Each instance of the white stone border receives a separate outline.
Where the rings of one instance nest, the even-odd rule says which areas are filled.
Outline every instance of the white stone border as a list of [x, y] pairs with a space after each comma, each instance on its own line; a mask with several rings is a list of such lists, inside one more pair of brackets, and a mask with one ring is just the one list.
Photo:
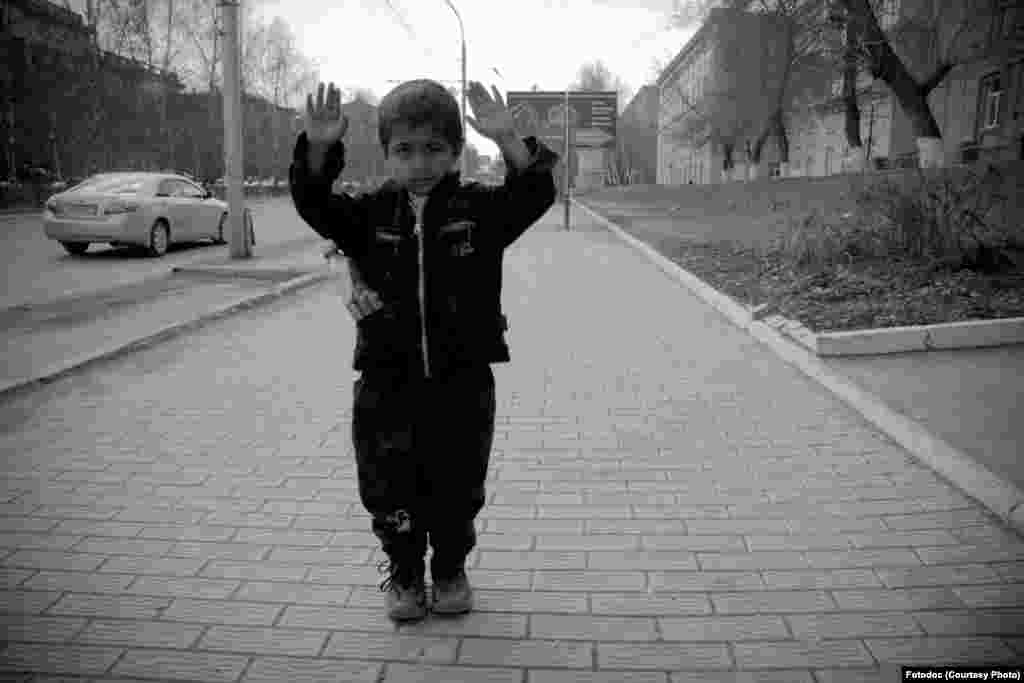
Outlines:
[[[800, 323], [777, 315], [767, 315], [763, 321], [777, 331], [788, 336], [819, 356], [877, 355], [890, 353], [989, 347], [1024, 343], [1024, 317], [946, 323], [918, 326], [903, 326], [884, 328], [822, 333], [814, 333]], [[756, 309], [753, 313], [755, 318], [760, 318]]]
[[734, 325], [746, 331], [788, 363], [830, 391], [902, 446], [914, 457], [948, 479], [966, 494], [975, 499], [1020, 533], [1024, 533], [1024, 492], [1011, 482], [1004, 480], [983, 465], [924, 428], [920, 423], [896, 411], [849, 379], [833, 372], [803, 342], [799, 344], [772, 325], [757, 319], [751, 310], [718, 291], [591, 209], [573, 200], [574, 205], [588, 213], [619, 238], [642, 253], [672, 278], [681, 283], [698, 297], [716, 309]]

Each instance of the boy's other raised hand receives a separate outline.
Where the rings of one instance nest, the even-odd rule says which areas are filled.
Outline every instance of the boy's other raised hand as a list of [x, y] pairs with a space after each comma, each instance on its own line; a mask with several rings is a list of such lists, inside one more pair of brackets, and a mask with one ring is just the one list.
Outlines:
[[499, 91], [493, 86], [490, 94], [480, 82], [471, 81], [467, 93], [467, 97], [472, 107], [475, 117], [466, 116], [467, 122], [480, 134], [492, 140], [497, 140], [515, 135], [515, 116], [518, 112], [518, 108], [508, 109], [503, 101]]
[[328, 146], [341, 139], [347, 130], [349, 120], [341, 112], [341, 92], [331, 81], [326, 92], [326, 100], [324, 83], [320, 81], [317, 92], [317, 97], [315, 102], [312, 94], [307, 95], [307, 103], [304, 122], [304, 129], [310, 144]]

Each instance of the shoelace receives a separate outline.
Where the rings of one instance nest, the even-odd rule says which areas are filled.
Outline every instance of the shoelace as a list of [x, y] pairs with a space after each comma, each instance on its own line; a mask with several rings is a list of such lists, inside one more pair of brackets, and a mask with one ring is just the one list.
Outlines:
[[388, 576], [383, 579], [379, 585], [380, 592], [388, 592], [392, 587], [401, 588], [407, 588], [414, 585], [415, 580], [412, 576], [407, 576], [408, 572], [403, 570], [399, 564], [389, 559], [385, 559], [378, 562], [378, 572], [382, 574], [387, 572]]
[[379, 585], [380, 592], [385, 592], [389, 591], [394, 582], [397, 572], [397, 566], [389, 560], [383, 560], [378, 563], [378, 572], [382, 574], [388, 572], [388, 576], [383, 579]]

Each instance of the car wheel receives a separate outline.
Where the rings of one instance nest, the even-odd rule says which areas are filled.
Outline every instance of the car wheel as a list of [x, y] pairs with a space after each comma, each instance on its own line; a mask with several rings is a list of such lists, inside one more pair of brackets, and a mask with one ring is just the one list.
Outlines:
[[148, 250], [149, 254], [154, 257], [163, 257], [167, 252], [170, 242], [168, 225], [162, 220], [155, 223], [151, 229]]
[[224, 236], [225, 227], [227, 220], [227, 214], [223, 213], [220, 218], [217, 232], [217, 236], [214, 241], [215, 244], [222, 245], [228, 243]]
[[68, 253], [72, 255], [81, 255], [85, 253], [90, 246], [90, 242], [68, 242], [62, 241], [61, 244]]

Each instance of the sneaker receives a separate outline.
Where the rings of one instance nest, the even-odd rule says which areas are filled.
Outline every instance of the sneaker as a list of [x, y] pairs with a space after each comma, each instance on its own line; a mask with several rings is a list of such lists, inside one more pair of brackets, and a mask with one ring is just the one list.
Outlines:
[[391, 560], [385, 560], [377, 567], [381, 573], [387, 572], [388, 576], [380, 583], [380, 590], [387, 593], [386, 603], [388, 617], [394, 621], [409, 621], [423, 619], [427, 613], [425, 581], [422, 573], [410, 569]]
[[454, 576], [442, 578], [434, 578], [432, 587], [433, 611], [440, 614], [451, 615], [467, 613], [472, 610], [474, 601], [472, 588], [468, 580], [465, 570], [460, 568]]

